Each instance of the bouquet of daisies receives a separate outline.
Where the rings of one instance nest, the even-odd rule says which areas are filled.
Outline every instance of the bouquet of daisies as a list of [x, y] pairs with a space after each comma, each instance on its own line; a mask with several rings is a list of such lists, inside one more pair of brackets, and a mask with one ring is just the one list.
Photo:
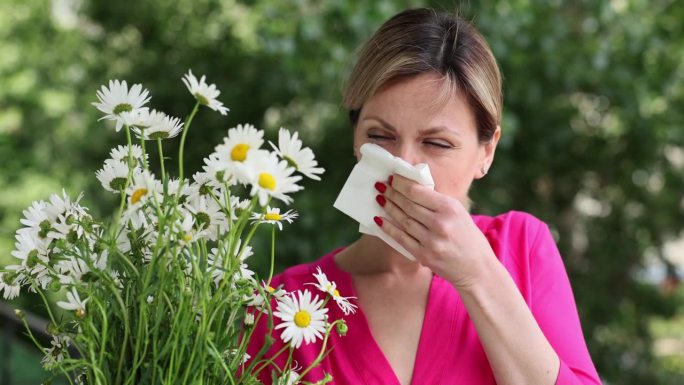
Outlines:
[[[183, 149], [190, 124], [201, 105], [225, 115], [229, 111], [217, 98], [221, 93], [202, 76], [199, 80], [189, 71], [182, 80], [197, 102], [185, 121], [147, 107], [150, 93], [137, 83], [129, 88], [126, 82], [114, 80], [99, 90], [94, 106], [106, 115], [101, 119], [114, 121], [116, 132], [124, 131], [128, 143], [113, 149], [96, 176], [106, 190], [120, 196], [120, 204], [112, 221], [97, 221], [81, 203], [82, 195], [72, 198], [65, 192], [53, 195], [46, 201], [36, 201], [26, 210], [16, 235], [15, 264], [3, 268], [0, 273], [0, 290], [6, 300], [18, 296], [23, 286], [41, 296], [49, 313], [50, 346], [42, 346], [31, 333], [22, 311], [16, 311], [24, 320], [28, 334], [45, 354], [43, 365], [55, 376], [64, 376], [72, 384], [255, 384], [258, 373], [267, 369], [278, 383], [296, 384], [318, 361], [308, 368], [274, 367], [272, 357], [248, 356], [246, 346], [256, 323], [266, 320], [273, 328], [275, 316], [281, 320], [275, 331], [291, 350], [320, 339], [325, 342], [332, 330], [345, 331], [344, 321], [328, 319], [325, 307], [331, 299], [348, 312], [355, 309], [338, 294], [323, 275], [316, 276], [320, 292], [313, 297], [309, 291], [292, 293], [270, 286], [273, 269], [275, 231], [296, 218], [298, 213], [276, 207], [275, 202], [286, 205], [292, 202], [291, 194], [300, 190], [302, 176], [317, 180], [324, 170], [318, 167], [312, 149], [304, 148], [297, 135], [281, 128], [277, 145], [270, 143], [273, 151], [263, 149], [263, 132], [248, 124], [229, 129], [226, 137], [204, 161], [204, 169], [189, 180], [183, 176]], [[245, 263], [252, 254], [250, 242], [258, 226], [270, 224], [272, 235], [269, 277], [261, 280]], [[182, 134], [178, 154], [179, 178], [173, 178], [166, 172], [162, 140]], [[157, 145], [160, 177], [153, 175], [145, 145]], [[46, 292], [53, 291], [64, 297], [56, 305], [64, 311], [53, 313], [47, 301]]]

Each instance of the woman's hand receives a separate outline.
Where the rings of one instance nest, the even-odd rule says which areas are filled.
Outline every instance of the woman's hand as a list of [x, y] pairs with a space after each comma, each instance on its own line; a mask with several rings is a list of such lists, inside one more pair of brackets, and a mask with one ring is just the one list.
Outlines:
[[385, 210], [388, 218], [374, 218], [382, 230], [398, 242], [416, 257], [418, 261], [459, 289], [467, 289], [477, 282], [480, 275], [496, 257], [487, 240], [473, 221], [470, 215], [460, 201], [435, 191], [399, 175], [393, 175], [387, 183], [378, 182], [375, 186], [379, 193], [376, 199]]

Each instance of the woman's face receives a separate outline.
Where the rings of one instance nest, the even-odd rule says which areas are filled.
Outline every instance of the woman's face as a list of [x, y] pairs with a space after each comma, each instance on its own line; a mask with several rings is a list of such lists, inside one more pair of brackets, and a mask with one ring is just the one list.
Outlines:
[[475, 117], [464, 97], [459, 94], [453, 95], [443, 105], [434, 103], [439, 97], [443, 80], [438, 74], [422, 74], [389, 83], [383, 87], [363, 106], [354, 134], [354, 146], [357, 158], [360, 156], [358, 150], [363, 143], [374, 143], [411, 164], [428, 163], [437, 191], [458, 199], [467, 207], [467, 194], [472, 181], [483, 176], [482, 169], [487, 170], [491, 163], [500, 133], [498, 129], [490, 142], [483, 144], [479, 142]]

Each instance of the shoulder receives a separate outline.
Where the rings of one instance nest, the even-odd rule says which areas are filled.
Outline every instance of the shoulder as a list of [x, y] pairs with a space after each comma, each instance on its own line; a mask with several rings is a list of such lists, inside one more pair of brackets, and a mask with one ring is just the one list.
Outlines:
[[505, 237], [507, 238], [512, 236], [518, 238], [522, 237], [529, 238], [533, 241], [539, 235], [541, 231], [548, 231], [548, 226], [544, 222], [533, 215], [522, 211], [510, 211], [496, 216], [474, 215], [472, 217], [474, 222], [481, 230], [486, 235], [494, 237]]
[[486, 237], [498, 257], [504, 264], [518, 266], [525, 265], [541, 244], [546, 244], [555, 246], [555, 242], [546, 223], [531, 214], [519, 211], [511, 211], [495, 216], [473, 215], [473, 220]]
[[562, 263], [553, 237], [546, 223], [530, 214], [518, 211], [511, 211], [497, 216], [486, 216], [474, 215], [473, 220], [483, 233], [489, 242], [496, 256], [509, 272], [526, 301], [531, 301], [532, 287], [538, 285], [540, 279], [547, 279], [551, 277], [557, 277], [557, 273], [562, 270]]

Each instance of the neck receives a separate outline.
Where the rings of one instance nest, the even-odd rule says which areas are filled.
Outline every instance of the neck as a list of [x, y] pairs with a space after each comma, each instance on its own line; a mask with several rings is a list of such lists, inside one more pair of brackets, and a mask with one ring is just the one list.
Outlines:
[[389, 274], [404, 275], [411, 275], [424, 272], [427, 268], [415, 261], [410, 260], [377, 237], [368, 235], [363, 236], [337, 255], [336, 261], [341, 268], [353, 275]]

